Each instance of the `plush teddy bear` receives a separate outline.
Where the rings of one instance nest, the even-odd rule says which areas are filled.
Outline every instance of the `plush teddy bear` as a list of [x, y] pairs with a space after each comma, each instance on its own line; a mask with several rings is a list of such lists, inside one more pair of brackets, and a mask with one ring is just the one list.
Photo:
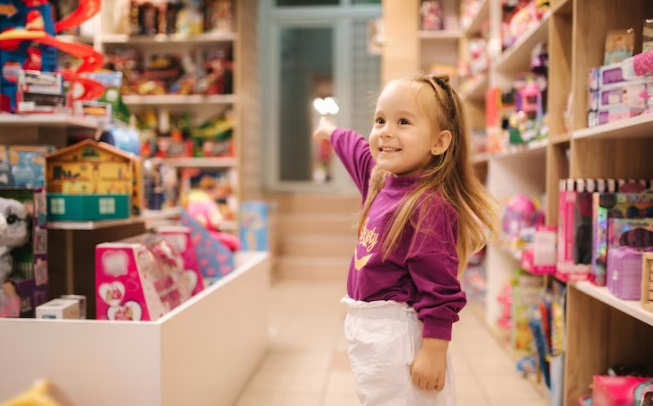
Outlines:
[[27, 208], [20, 202], [14, 199], [0, 198], [0, 282], [3, 282], [9, 275], [13, 268], [13, 262], [11, 254], [12, 249], [24, 245], [28, 240], [29, 235], [28, 212]]

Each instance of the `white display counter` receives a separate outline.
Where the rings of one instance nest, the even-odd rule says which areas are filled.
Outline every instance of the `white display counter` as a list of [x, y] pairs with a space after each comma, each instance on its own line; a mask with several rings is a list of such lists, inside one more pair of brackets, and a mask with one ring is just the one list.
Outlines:
[[129, 406], [232, 405], [249, 380], [267, 349], [267, 316], [270, 264], [268, 253], [246, 252], [236, 255], [237, 269], [155, 322], [127, 322], [84, 320], [0, 319], [0, 403], [27, 388], [38, 378], [48, 378], [55, 387], [53, 393], [66, 406]]

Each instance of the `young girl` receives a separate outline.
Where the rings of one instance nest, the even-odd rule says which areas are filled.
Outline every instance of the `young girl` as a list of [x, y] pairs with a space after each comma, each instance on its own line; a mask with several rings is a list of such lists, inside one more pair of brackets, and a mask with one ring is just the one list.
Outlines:
[[456, 405], [452, 373], [447, 353], [453, 325], [466, 302], [458, 278], [469, 255], [485, 244], [486, 230], [494, 228], [495, 207], [469, 165], [467, 140], [461, 103], [445, 77], [419, 76], [390, 82], [382, 91], [377, 102], [373, 128], [368, 142], [353, 131], [338, 129], [324, 117], [314, 135], [317, 139], [328, 139], [362, 194], [364, 203], [359, 223], [359, 238], [348, 274], [348, 296], [343, 299], [348, 308], [345, 331], [358, 397], [364, 406], [387, 406]]

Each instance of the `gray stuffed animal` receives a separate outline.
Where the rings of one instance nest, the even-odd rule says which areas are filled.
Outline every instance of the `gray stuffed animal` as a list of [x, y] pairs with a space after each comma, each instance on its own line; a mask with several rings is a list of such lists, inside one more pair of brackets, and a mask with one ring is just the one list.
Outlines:
[[12, 249], [22, 246], [27, 242], [29, 234], [28, 212], [25, 206], [21, 203], [12, 199], [0, 198], [0, 283], [4, 282], [13, 270], [13, 262], [11, 254]]

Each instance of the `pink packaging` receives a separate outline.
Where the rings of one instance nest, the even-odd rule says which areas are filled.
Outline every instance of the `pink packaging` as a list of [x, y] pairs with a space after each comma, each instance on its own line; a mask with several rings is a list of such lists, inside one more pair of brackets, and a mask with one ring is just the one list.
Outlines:
[[155, 230], [171, 244], [176, 251], [180, 252], [183, 260], [185, 272], [192, 272], [196, 277], [191, 279], [196, 281], [194, 290], [192, 292], [192, 296], [193, 296], [202, 291], [205, 287], [202, 275], [199, 268], [196, 252], [192, 241], [190, 228], [181, 226], [167, 226], [163, 227], [159, 227]]
[[642, 261], [643, 252], [626, 246], [625, 246], [610, 249], [608, 253], [607, 284], [608, 290], [617, 297], [623, 300], [640, 300], [641, 297]]
[[99, 244], [96, 248], [96, 318], [102, 320], [156, 320], [189, 298], [195, 290], [198, 279], [193, 271], [185, 272], [181, 254], [175, 250], [173, 246], [160, 236], [143, 235], [119, 242]]
[[624, 406], [651, 405], [653, 401], [653, 379], [649, 378], [612, 376], [603, 376], [595, 375], [593, 381], [593, 392], [592, 401], [593, 406]]
[[553, 226], [538, 226], [534, 236], [532, 246], [528, 249], [523, 251], [520, 266], [530, 273], [539, 275], [548, 274], [555, 274], [556, 270], [556, 245], [557, 227]]
[[591, 268], [592, 205], [592, 193], [585, 191], [585, 180], [581, 179], [576, 180], [568, 179], [565, 183], [561, 183], [559, 203], [557, 277], [565, 281], [578, 281], [587, 279]]

